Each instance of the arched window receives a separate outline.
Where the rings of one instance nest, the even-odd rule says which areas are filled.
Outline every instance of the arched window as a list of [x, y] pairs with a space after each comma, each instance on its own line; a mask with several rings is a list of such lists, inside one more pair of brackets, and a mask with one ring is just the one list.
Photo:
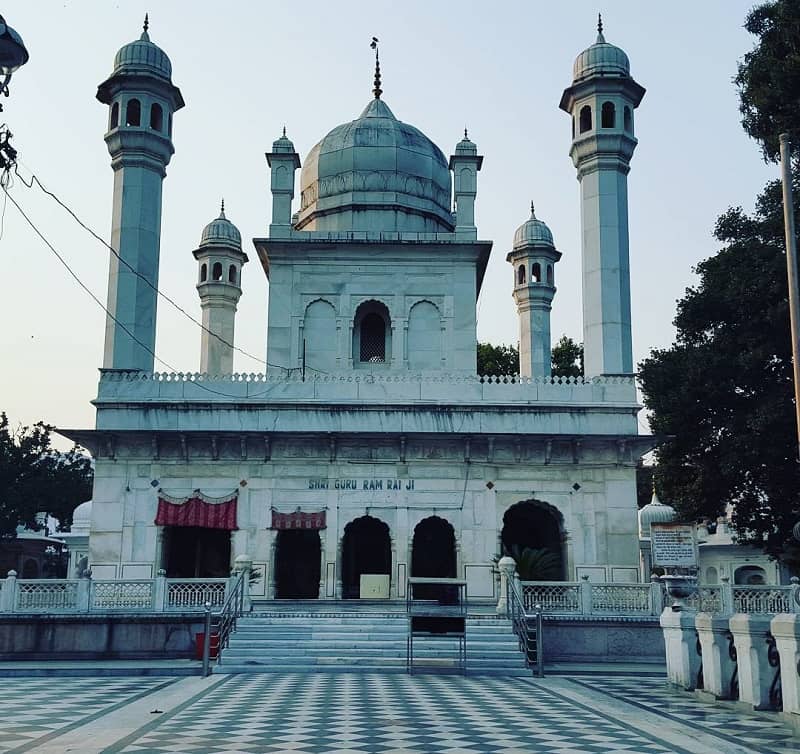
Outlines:
[[536, 283], [541, 282], [541, 267], [539, 262], [532, 264], [531, 277], [531, 282]]
[[576, 130], [576, 124], [575, 117], [573, 115], [571, 122], [571, 126], [572, 136], [573, 140], [575, 138]]
[[205, 282], [207, 279], [207, 265], [208, 264], [204, 263], [201, 265], [200, 272], [200, 282]]
[[126, 115], [125, 126], [140, 126], [141, 118], [141, 106], [138, 99], [132, 99], [128, 101], [126, 109]]
[[223, 275], [222, 264], [219, 262], [214, 262], [212, 269], [212, 281], [220, 281], [223, 279]]
[[590, 105], [586, 105], [581, 108], [579, 116], [579, 128], [581, 134], [592, 129], [592, 114]]
[[237, 271], [235, 265], [230, 265], [228, 273], [228, 282], [235, 284], [237, 283]]
[[118, 127], [119, 123], [119, 102], [114, 102], [111, 109], [110, 128], [111, 129]]
[[353, 338], [353, 360], [355, 364], [379, 364], [388, 362], [391, 357], [391, 333], [389, 312], [385, 305], [377, 301], [369, 301], [361, 304], [358, 308], [354, 319]]
[[553, 267], [550, 263], [547, 266], [547, 284], [549, 285], [553, 285], [554, 281]]
[[624, 108], [624, 130], [629, 133], [632, 133], [632, 112], [630, 107], [626, 106]]
[[155, 103], [151, 105], [150, 116], [150, 128], [161, 132], [163, 125], [163, 111], [161, 105]]
[[615, 128], [615, 106], [613, 102], [606, 102], [602, 104], [601, 115], [601, 124], [602, 128]]
[[519, 266], [517, 273], [517, 284], [522, 285], [526, 283], [525, 264]]

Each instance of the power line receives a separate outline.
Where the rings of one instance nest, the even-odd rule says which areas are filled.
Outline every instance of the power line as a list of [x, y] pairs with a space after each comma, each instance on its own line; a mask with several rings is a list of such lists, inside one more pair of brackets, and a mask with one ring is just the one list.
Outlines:
[[[280, 365], [272, 364], [227, 341], [217, 333], [213, 332], [194, 317], [169, 296], [152, 283], [149, 278], [138, 271], [124, 259], [114, 247], [103, 239], [100, 235], [80, 219], [72, 209], [54, 193], [45, 187], [35, 173], [31, 172], [31, 179], [29, 184], [21, 175], [15, 165], [15, 172], [26, 187], [31, 188], [35, 182], [41, 191], [52, 199], [73, 218], [76, 223], [98, 241], [111, 251], [116, 258], [134, 274], [142, 280], [152, 289], [202, 330], [216, 338], [224, 345], [265, 366], [285, 370], [288, 374], [292, 369]], [[322, 371], [311, 367], [306, 367], [312, 371], [318, 372]]]
[[[147, 351], [156, 360], [162, 364], [171, 372], [177, 372], [178, 370], [156, 354], [151, 348], [136, 337], [124, 324], [120, 322], [81, 279], [55, 247], [39, 229], [33, 221], [9, 192], [1, 180], [0, 185], [5, 195], [12, 203], [40, 239], [56, 257], [78, 284], [106, 314], [112, 321], [116, 324], [136, 343]], [[219, 391], [210, 388], [198, 381], [193, 381], [192, 384], [210, 393], [229, 398], [238, 398], [242, 397]], [[267, 389], [259, 393], [246, 396], [250, 398], [257, 397], [269, 391]]]

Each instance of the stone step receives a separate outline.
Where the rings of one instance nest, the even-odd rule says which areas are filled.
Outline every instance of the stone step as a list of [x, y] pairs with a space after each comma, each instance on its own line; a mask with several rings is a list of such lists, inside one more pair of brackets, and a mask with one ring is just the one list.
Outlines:
[[[277, 659], [331, 658], [335, 659], [348, 656], [393, 658], [406, 657], [407, 652], [405, 646], [392, 649], [378, 649], [365, 646], [363, 647], [348, 647], [325, 649], [313, 649], [303, 648], [292, 650], [286, 648], [270, 652], [261, 649], [230, 647], [224, 652], [224, 659], [234, 658], [241, 660], [245, 658], [264, 661], [273, 661]], [[492, 652], [471, 653], [468, 647], [467, 652], [468, 660], [478, 662], [495, 662], [508, 661], [513, 663], [522, 662], [520, 651], [497, 650]], [[457, 648], [453, 647], [448, 651], [441, 649], [414, 646], [414, 657], [451, 657], [457, 653]]]

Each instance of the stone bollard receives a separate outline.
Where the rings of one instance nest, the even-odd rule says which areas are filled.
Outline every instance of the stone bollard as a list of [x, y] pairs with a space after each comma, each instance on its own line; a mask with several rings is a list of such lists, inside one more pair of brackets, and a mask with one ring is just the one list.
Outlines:
[[9, 570], [6, 578], [3, 582], [2, 589], [0, 593], [0, 612], [5, 612], [9, 613], [14, 612], [17, 575], [16, 570]]
[[733, 636], [730, 630], [730, 617], [704, 612], [696, 613], [695, 624], [702, 651], [703, 689], [718, 699], [738, 699], [738, 687], [733, 683], [738, 665], [731, 655], [733, 644]]
[[513, 579], [516, 567], [514, 559], [508, 556], [503, 556], [498, 563], [498, 568], [500, 572], [500, 594], [496, 610], [498, 615], [508, 615], [508, 607], [507, 600], [509, 584], [509, 579]]
[[158, 569], [154, 582], [153, 606], [154, 612], [163, 612], [169, 607], [168, 602], [169, 599], [167, 586], [166, 573], [165, 569]]
[[696, 612], [692, 611], [682, 610], [677, 611], [667, 606], [659, 617], [665, 641], [667, 672], [668, 682], [691, 691], [697, 687], [698, 676], [701, 669], [702, 658], [698, 650], [698, 641], [695, 623]]
[[578, 593], [580, 612], [582, 615], [587, 616], [592, 614], [592, 585], [589, 580], [589, 576], [583, 575], [578, 585]]
[[770, 623], [770, 632], [774, 638], [779, 658], [781, 692], [782, 700], [782, 708], [784, 715], [797, 731], [800, 720], [800, 675], [798, 675], [798, 661], [800, 657], [800, 615], [789, 613], [784, 613], [774, 616]]
[[737, 613], [730, 618], [730, 629], [733, 634], [738, 666], [739, 700], [751, 709], [762, 710], [771, 708], [770, 689], [776, 670], [769, 665], [767, 637], [770, 633], [770, 618], [766, 616]]
[[649, 601], [650, 603], [651, 615], [655, 616], [660, 615], [665, 606], [663, 586], [658, 576], [653, 573], [651, 576]]

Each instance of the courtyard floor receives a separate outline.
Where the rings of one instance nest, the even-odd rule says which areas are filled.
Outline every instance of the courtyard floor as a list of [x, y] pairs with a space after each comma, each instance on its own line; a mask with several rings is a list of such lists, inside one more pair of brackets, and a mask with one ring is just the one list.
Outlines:
[[417, 675], [361, 675], [326, 673], [318, 674], [253, 675], [170, 678], [4, 678], [0, 700], [0, 752], [77, 752], [84, 754], [99, 752], [190, 752], [198, 754], [261, 752], [364, 754], [394, 754], [424, 752], [439, 754], [592, 754], [596, 752], [684, 752], [760, 754], [800, 752], [800, 738], [793, 737], [775, 713], [740, 714], [732, 704], [708, 704], [687, 693], [669, 690], [662, 679], [583, 676], [554, 676], [543, 679]]

